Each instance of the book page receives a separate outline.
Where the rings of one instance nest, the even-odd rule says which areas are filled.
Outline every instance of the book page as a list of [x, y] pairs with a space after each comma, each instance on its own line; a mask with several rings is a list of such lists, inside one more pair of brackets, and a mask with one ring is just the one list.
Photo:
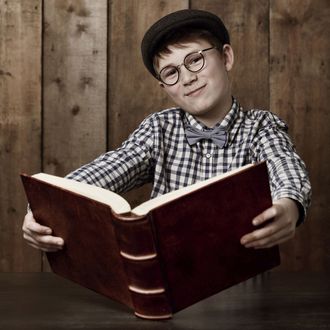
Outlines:
[[80, 195], [87, 197], [105, 204], [110, 206], [115, 213], [120, 214], [130, 212], [131, 208], [128, 202], [124, 198], [117, 194], [106, 189], [88, 184], [69, 179], [64, 178], [52, 175], [43, 173], [39, 173], [32, 176], [32, 177], [59, 187], [73, 192]]
[[174, 200], [181, 196], [188, 194], [210, 184], [223, 179], [230, 176], [242, 171], [250, 167], [254, 166], [254, 164], [249, 164], [234, 170], [228, 172], [208, 179], [204, 181], [201, 181], [196, 183], [168, 193], [155, 198], [145, 202], [134, 208], [131, 212], [139, 216], [145, 215], [151, 210], [159, 206]]

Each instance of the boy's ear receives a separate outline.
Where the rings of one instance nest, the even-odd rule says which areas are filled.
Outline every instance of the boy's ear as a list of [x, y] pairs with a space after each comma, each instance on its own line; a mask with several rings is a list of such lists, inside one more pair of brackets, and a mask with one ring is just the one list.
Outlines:
[[232, 68], [234, 64], [234, 53], [232, 48], [229, 44], [225, 44], [223, 47], [223, 52], [224, 62], [226, 70], [226, 71], [230, 71]]
[[163, 83], [160, 81], [158, 82], [160, 87], [164, 88], [165, 87]]

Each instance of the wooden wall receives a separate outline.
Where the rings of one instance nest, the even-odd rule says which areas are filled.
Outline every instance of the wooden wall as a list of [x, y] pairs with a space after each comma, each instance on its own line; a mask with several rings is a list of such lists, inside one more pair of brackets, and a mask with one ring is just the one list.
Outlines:
[[[162, 0], [23, 0], [0, 0], [0, 246], [0, 271], [38, 271], [48, 269], [41, 254], [26, 245], [22, 239], [21, 228], [26, 206], [26, 202], [18, 176], [20, 172], [33, 173], [41, 171], [63, 175], [107, 150], [118, 146], [147, 114], [172, 105], [142, 64], [139, 47], [145, 29], [155, 20], [168, 13], [179, 9], [190, 8], [210, 10], [222, 17], [230, 31], [236, 62], [231, 76], [234, 93], [245, 107], [269, 108], [287, 121], [298, 150], [307, 163], [313, 187], [313, 203], [306, 223], [298, 229], [295, 239], [281, 246], [283, 261], [280, 270], [293, 270], [330, 271], [329, 170], [330, 161], [329, 150], [329, 58], [330, 12], [328, 0]], [[129, 194], [128, 198], [134, 203], [141, 201], [149, 191], [148, 187]]]

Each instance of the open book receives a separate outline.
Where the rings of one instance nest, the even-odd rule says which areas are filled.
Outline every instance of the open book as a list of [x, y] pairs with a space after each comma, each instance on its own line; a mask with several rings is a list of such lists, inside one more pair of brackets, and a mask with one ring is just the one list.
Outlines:
[[240, 244], [240, 238], [245, 234], [256, 229], [251, 222], [253, 218], [272, 205], [270, 194], [266, 162], [250, 165], [169, 193], [141, 204], [132, 210], [127, 201], [117, 194], [98, 187], [42, 173], [33, 176], [21, 175], [28, 200], [35, 218], [41, 223], [52, 228], [54, 235], [62, 237], [65, 242], [65, 247], [62, 251], [46, 254], [53, 272], [118, 301], [133, 309], [137, 316], [150, 319], [170, 318], [172, 314], [224, 289], [274, 267], [280, 263], [278, 247], [260, 250], [248, 249]]
[[40, 173], [33, 175], [33, 178], [52, 184], [58, 187], [62, 188], [103, 203], [109, 205], [116, 214], [123, 214], [131, 212], [136, 215], [140, 216], [145, 215], [153, 209], [162, 205], [163, 204], [170, 202], [179, 197], [190, 193], [218, 181], [242, 171], [254, 165], [253, 164], [249, 164], [240, 168], [211, 178], [204, 181], [201, 181], [194, 184], [168, 193], [147, 201], [132, 209], [128, 202], [122, 197], [116, 193], [96, 186], [44, 173]]

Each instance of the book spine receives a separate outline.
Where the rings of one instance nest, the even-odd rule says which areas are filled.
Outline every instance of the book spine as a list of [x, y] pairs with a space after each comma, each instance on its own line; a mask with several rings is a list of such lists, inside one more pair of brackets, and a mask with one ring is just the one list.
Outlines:
[[136, 316], [146, 319], [167, 319], [172, 317], [172, 311], [164, 281], [160, 263], [157, 253], [152, 228], [150, 221], [150, 216], [132, 218], [116, 215], [114, 218], [114, 225], [122, 259], [126, 272], [128, 283], [128, 288], [131, 294]]

